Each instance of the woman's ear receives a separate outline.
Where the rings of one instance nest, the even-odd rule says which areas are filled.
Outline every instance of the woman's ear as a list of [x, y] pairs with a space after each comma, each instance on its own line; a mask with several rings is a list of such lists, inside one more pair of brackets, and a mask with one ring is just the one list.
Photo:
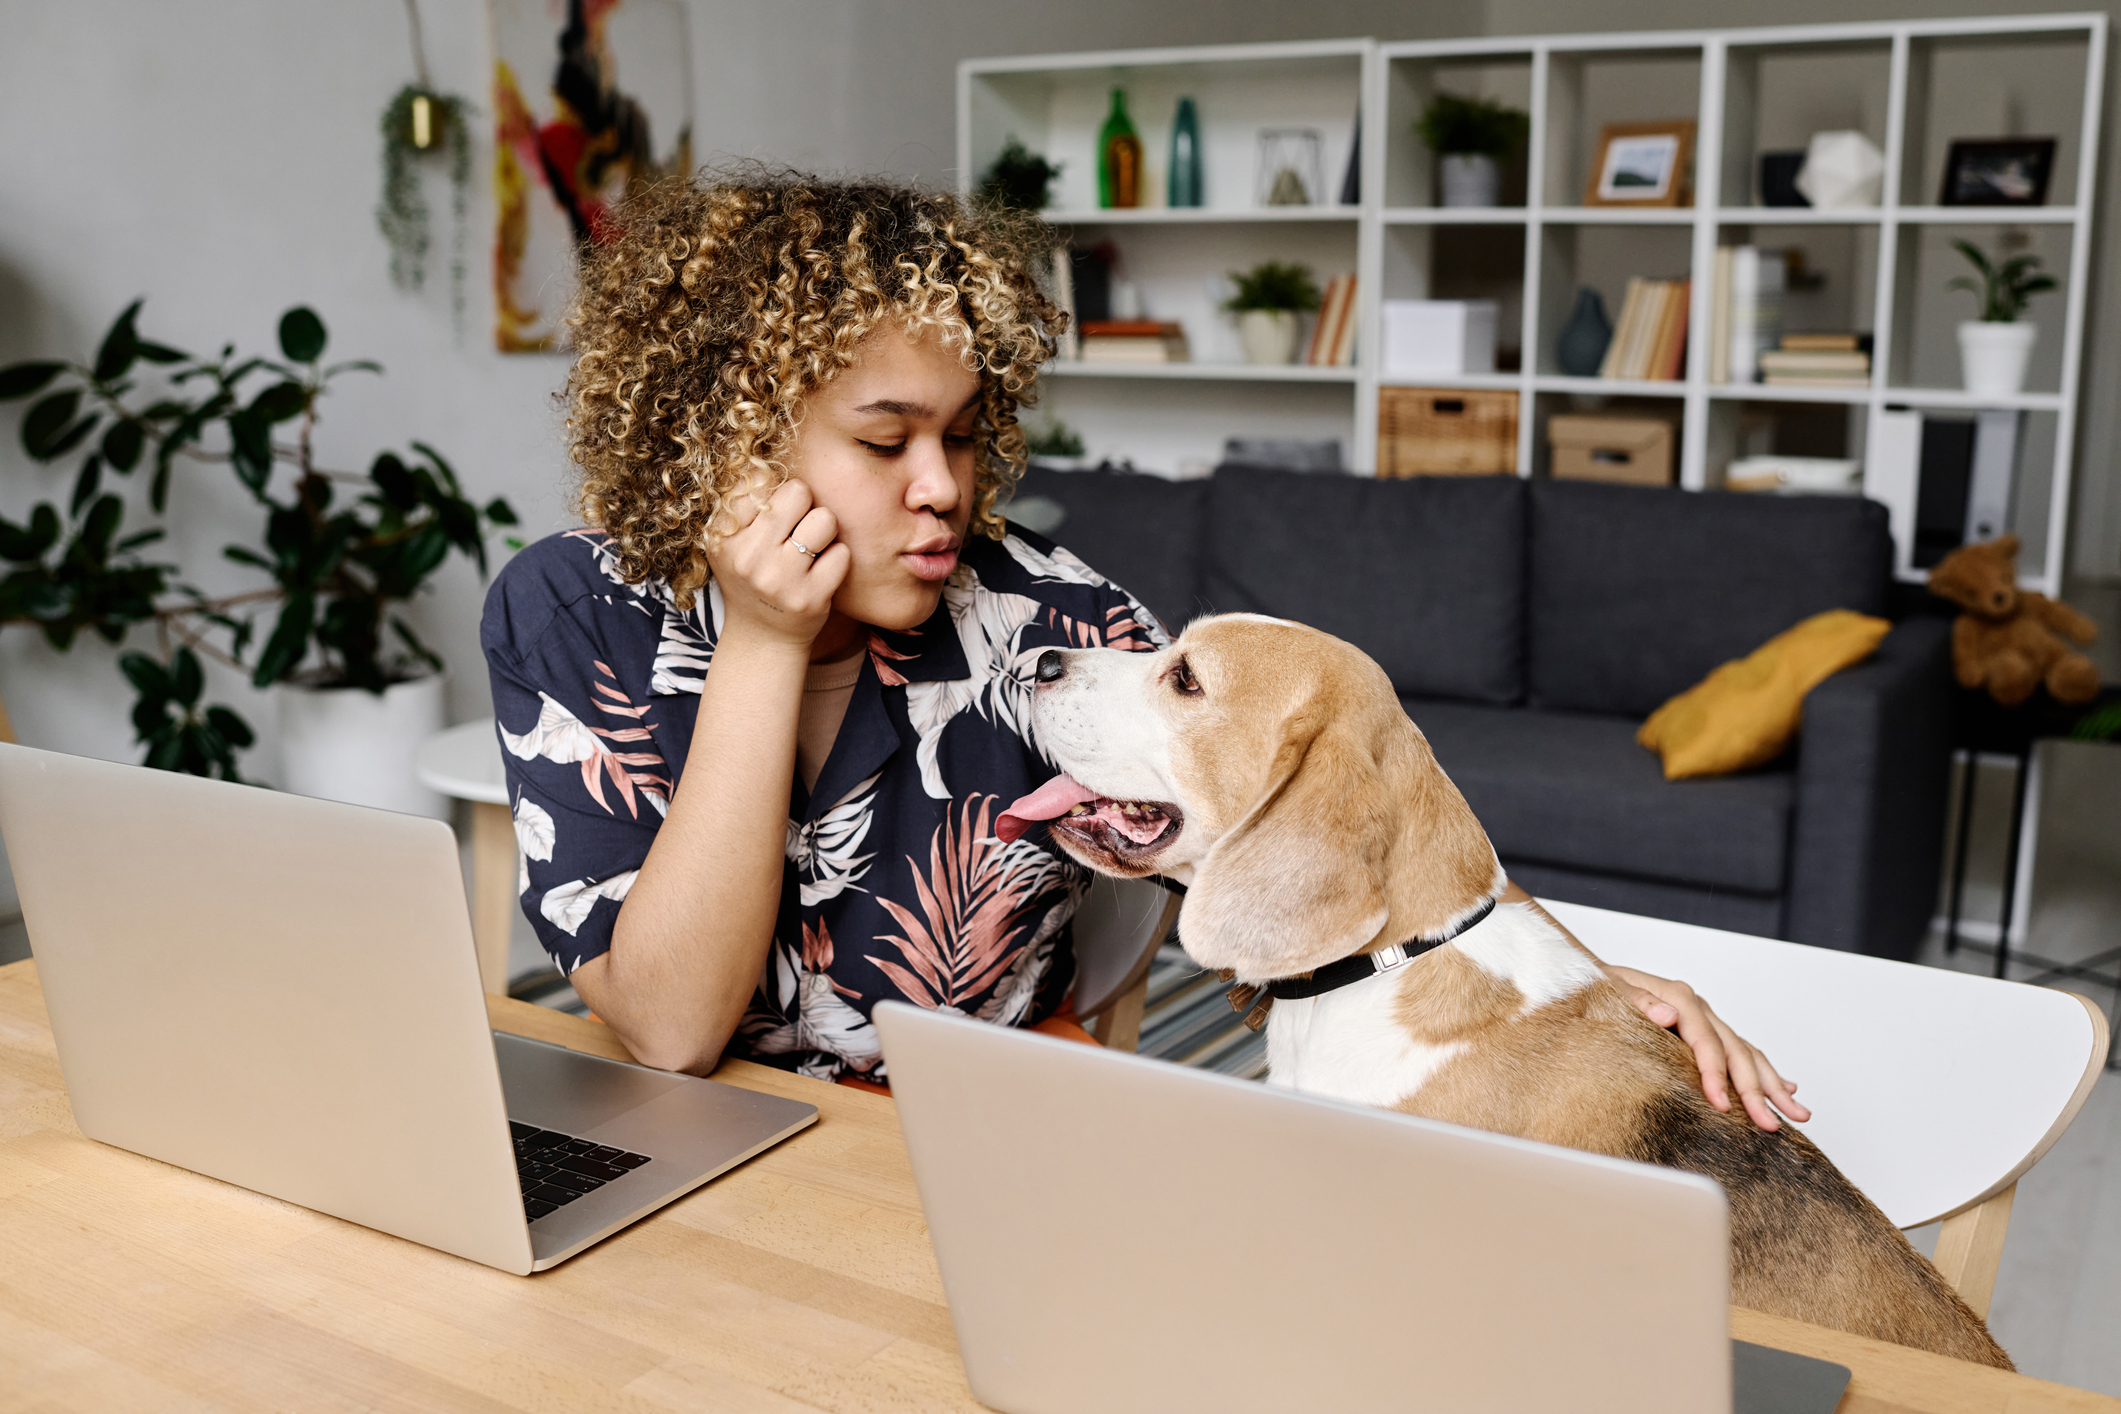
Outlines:
[[1257, 981], [1304, 972], [1354, 953], [1376, 937], [1390, 915], [1384, 887], [1384, 866], [1392, 835], [1392, 813], [1380, 798], [1375, 768], [1331, 728], [1308, 739], [1283, 742], [1264, 793], [1197, 865], [1180, 914], [1179, 933], [1187, 952], [1206, 968], [1234, 970], [1241, 979]]

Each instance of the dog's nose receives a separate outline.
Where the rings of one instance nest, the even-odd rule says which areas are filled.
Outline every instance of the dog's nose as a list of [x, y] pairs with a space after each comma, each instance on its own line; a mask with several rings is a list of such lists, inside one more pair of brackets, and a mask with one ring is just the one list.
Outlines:
[[1065, 669], [1063, 654], [1058, 650], [1049, 649], [1043, 652], [1038, 659], [1035, 674], [1038, 683], [1050, 683], [1059, 681], [1064, 675]]

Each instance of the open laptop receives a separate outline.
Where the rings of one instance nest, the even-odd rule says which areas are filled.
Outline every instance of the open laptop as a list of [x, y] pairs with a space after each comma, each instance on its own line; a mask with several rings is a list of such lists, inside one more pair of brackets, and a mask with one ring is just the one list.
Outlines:
[[489, 1030], [453, 832], [434, 820], [0, 744], [0, 821], [76, 1122], [86, 1136], [519, 1275], [550, 1267], [814, 1122], [815, 1107], [704, 1080], [648, 1070]]
[[1709, 1179], [1332, 1101], [888, 1002], [874, 1014], [972, 1393], [1006, 1414], [1105, 1414], [1122, 1411], [1447, 1410], [1714, 1414], [1735, 1408], [1743, 1414], [1828, 1414], [1848, 1382], [1845, 1367], [1730, 1340], [1725, 1196]]

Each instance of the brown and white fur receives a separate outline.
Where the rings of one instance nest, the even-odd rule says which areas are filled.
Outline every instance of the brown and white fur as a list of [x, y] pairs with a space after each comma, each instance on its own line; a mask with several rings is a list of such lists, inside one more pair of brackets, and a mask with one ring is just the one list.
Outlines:
[[[1347, 643], [1303, 626], [1246, 614], [1197, 620], [1173, 647], [1155, 655], [1092, 649], [1044, 655], [1033, 708], [1039, 740], [1077, 784], [1098, 797], [1051, 821], [1054, 840], [1089, 867], [1120, 876], [1168, 875], [1189, 886], [1178, 925], [1184, 947], [1200, 964], [1254, 983], [1306, 973], [1330, 961], [1448, 929], [1508, 883], [1486, 835], [1375, 664]], [[1388, 973], [1308, 999], [1275, 1001], [1267, 1021], [1271, 1084], [1707, 1175], [1723, 1185], [1731, 1206], [1733, 1302], [1755, 1309], [2006, 1369], [2011, 1362], [1970, 1309], [1878, 1210], [1793, 1126], [1771, 1133], [1707, 1103], [1688, 1047], [1642, 1015], [1608, 978], [1599, 961], [1532, 903], [1505, 903], [1454, 941]]]

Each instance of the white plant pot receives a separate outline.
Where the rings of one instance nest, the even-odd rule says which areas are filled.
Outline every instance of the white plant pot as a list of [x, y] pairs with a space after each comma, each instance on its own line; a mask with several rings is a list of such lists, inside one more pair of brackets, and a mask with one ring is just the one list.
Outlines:
[[1254, 365], [1282, 365], [1291, 362], [1296, 348], [1297, 320], [1294, 312], [1286, 310], [1245, 310], [1239, 316], [1239, 335], [1247, 363]]
[[1993, 397], [2012, 396], [2022, 391], [2030, 356], [2037, 337], [2037, 326], [2023, 322], [1964, 321], [1958, 326], [1957, 335], [1961, 353], [1965, 389], [1978, 396]]
[[443, 679], [439, 674], [391, 686], [380, 696], [357, 688], [309, 688], [283, 683], [274, 688], [280, 711], [283, 788], [295, 793], [441, 819], [449, 817], [447, 798], [418, 784], [413, 756], [421, 743], [444, 727]]
[[1499, 198], [1500, 170], [1498, 162], [1493, 157], [1479, 154], [1443, 154], [1439, 160], [1442, 206], [1457, 208], [1483, 208], [1496, 206]]

